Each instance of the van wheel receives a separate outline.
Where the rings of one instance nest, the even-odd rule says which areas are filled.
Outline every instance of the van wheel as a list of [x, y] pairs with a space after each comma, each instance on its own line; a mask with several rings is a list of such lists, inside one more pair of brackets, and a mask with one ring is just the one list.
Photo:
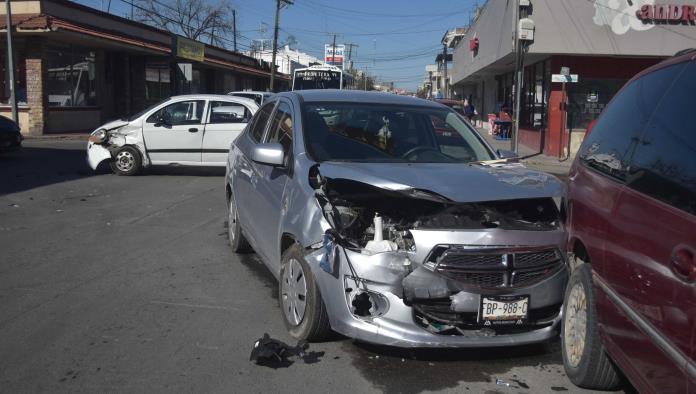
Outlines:
[[297, 245], [293, 245], [284, 252], [281, 259], [281, 266], [279, 292], [279, 303], [282, 310], [283, 318], [290, 335], [299, 340], [304, 340], [314, 342], [322, 341], [328, 338], [331, 332], [327, 311], [320, 293], [310, 269], [303, 256], [302, 251]]
[[233, 194], [230, 193], [228, 204], [228, 241], [233, 252], [238, 253], [248, 252], [251, 248], [247, 240], [243, 235], [241, 226], [238, 219], [238, 213], [235, 199]]
[[591, 264], [580, 264], [572, 274], [565, 294], [563, 310], [563, 321], [561, 333], [563, 362], [566, 373], [570, 380], [578, 386], [589, 389], [608, 390], [617, 388], [621, 382], [615, 367], [606, 352], [598, 331], [597, 316], [591, 269]]
[[139, 152], [135, 147], [129, 146], [124, 146], [114, 153], [114, 159], [109, 163], [112, 170], [115, 174], [120, 175], [129, 176], [138, 174], [142, 168], [142, 159]]

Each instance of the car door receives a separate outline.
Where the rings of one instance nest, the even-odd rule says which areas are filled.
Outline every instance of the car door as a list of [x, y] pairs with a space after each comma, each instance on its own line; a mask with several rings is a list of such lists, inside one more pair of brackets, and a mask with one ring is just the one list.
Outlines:
[[208, 107], [208, 111], [207, 120], [203, 134], [202, 151], [202, 160], [204, 164], [215, 165], [224, 165], [229, 151], [229, 147], [232, 141], [237, 138], [246, 126], [252, 115], [252, 110], [243, 104], [229, 101], [210, 100]]
[[149, 116], [143, 124], [143, 133], [146, 149], [153, 164], [184, 163], [201, 163], [201, 150], [203, 139], [203, 118], [206, 100], [182, 100], [164, 105]]
[[292, 161], [294, 129], [292, 107], [288, 101], [280, 99], [272, 118], [264, 142], [273, 143], [279, 143], [283, 146], [285, 154], [285, 166], [273, 166], [260, 163], [253, 163], [255, 170], [259, 175], [258, 181], [255, 185], [255, 194], [257, 198], [258, 212], [257, 220], [259, 233], [265, 235], [258, 241], [267, 257], [270, 268], [278, 272], [280, 260], [279, 221], [282, 213], [287, 207], [288, 202], [284, 193], [285, 187], [292, 174]]
[[[631, 117], [645, 118], [644, 109], [649, 115], [640, 134], [630, 140], [626, 150], [625, 184], [613, 209], [607, 236], [604, 290], [616, 307], [616, 315], [604, 314], [605, 331], [622, 353], [633, 370], [631, 377], [637, 381], [636, 386], [645, 391], [682, 393], [687, 391], [685, 369], [690, 350], [691, 333], [695, 322], [687, 316], [696, 309], [696, 295], [693, 280], [680, 279], [671, 261], [677, 257], [683, 258], [684, 271], [693, 265], [696, 251], [696, 218], [691, 214], [696, 213], [696, 158], [691, 129], [684, 128], [678, 111], [685, 115], [695, 102], [688, 97], [696, 87], [696, 79], [685, 75], [685, 64], [678, 64], [654, 71], [637, 81], [651, 91], [650, 86], [659, 86], [659, 93], [652, 93], [645, 97], [646, 108], [636, 108]], [[694, 213], [688, 213], [689, 205], [694, 209]]]
[[266, 235], [259, 232], [259, 218], [261, 214], [261, 206], [257, 204], [256, 185], [260, 177], [258, 170], [252, 159], [253, 146], [262, 142], [272, 113], [276, 102], [270, 102], [260, 108], [254, 117], [250, 126], [235, 143], [242, 153], [235, 156], [236, 163], [231, 163], [234, 172], [232, 176], [232, 191], [237, 204], [239, 221], [248, 239], [258, 253], [259, 239]]

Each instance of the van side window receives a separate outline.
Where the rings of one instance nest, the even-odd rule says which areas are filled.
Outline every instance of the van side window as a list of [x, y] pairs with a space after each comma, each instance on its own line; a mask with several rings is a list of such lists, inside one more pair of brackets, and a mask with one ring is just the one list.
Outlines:
[[648, 74], [633, 82], [619, 93], [601, 115], [593, 129], [580, 148], [579, 155], [581, 163], [619, 181], [625, 181], [629, 160], [635, 149], [635, 142], [641, 134], [660, 100], [664, 94], [665, 87], [669, 86], [683, 65], [675, 65]]
[[667, 91], [663, 99], [659, 102], [654, 115], [648, 124], [644, 134], [635, 144], [635, 154], [632, 161], [627, 182], [629, 187], [641, 192], [691, 214], [696, 214], [696, 135], [693, 118], [694, 105], [694, 94], [696, 90], [696, 61], [691, 61], [672, 84], [664, 87]]

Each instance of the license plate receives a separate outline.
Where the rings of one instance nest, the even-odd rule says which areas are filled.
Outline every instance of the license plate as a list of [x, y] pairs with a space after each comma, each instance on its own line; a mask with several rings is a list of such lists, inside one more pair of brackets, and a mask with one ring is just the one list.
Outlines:
[[479, 314], [480, 321], [485, 323], [490, 322], [501, 322], [505, 321], [521, 323], [526, 320], [527, 316], [529, 301], [529, 296], [499, 296], [495, 297], [481, 297], [481, 304]]

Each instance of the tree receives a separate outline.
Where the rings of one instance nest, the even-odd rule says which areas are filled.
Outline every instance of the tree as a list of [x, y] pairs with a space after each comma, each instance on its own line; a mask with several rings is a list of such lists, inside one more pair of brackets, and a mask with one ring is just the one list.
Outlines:
[[232, 8], [228, 0], [220, 0], [216, 2], [204, 0], [135, 0], [136, 18], [140, 21], [184, 36], [193, 40], [206, 41], [213, 45], [223, 47], [229, 47], [232, 41], [229, 37], [233, 35]]

